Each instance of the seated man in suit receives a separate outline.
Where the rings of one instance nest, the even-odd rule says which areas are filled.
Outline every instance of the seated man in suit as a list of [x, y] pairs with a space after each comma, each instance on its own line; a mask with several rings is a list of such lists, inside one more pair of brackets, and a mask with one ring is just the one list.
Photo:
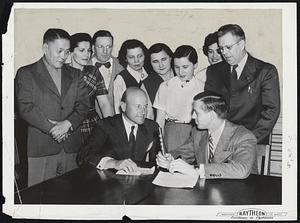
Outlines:
[[[190, 138], [181, 146], [163, 156], [160, 152], [157, 156], [157, 164], [162, 167], [169, 169], [170, 172], [180, 172], [184, 174], [196, 174], [203, 178], [233, 178], [240, 179], [247, 178], [251, 172], [257, 174], [256, 164], [256, 144], [257, 140], [253, 134], [243, 126], [233, 124], [225, 119], [228, 108], [224, 99], [220, 96], [214, 93], [205, 91], [195, 96], [193, 106], [193, 113], [197, 126], [193, 130]], [[174, 160], [175, 157], [179, 159]]]
[[145, 92], [137, 87], [129, 87], [123, 94], [120, 105], [122, 113], [99, 121], [93, 131], [88, 143], [83, 147], [78, 156], [78, 162], [87, 162], [95, 166], [100, 169], [109, 169], [111, 168], [128, 172], [133, 172], [137, 170], [136, 161], [140, 162], [147, 161], [155, 163], [155, 158], [159, 144], [158, 135], [158, 124], [150, 119], [146, 119], [148, 100]]

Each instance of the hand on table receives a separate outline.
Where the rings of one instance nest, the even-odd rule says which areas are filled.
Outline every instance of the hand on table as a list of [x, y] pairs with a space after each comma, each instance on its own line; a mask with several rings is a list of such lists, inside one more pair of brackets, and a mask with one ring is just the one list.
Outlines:
[[198, 175], [198, 173], [195, 169], [194, 166], [187, 163], [181, 159], [176, 159], [171, 162], [170, 165], [169, 171], [172, 173], [177, 172], [188, 175]]
[[112, 162], [113, 162], [113, 168], [118, 170], [122, 170], [127, 173], [130, 172], [134, 172], [138, 170], [138, 168], [135, 162], [130, 159], [126, 159], [124, 160], [108, 160], [107, 163]]
[[61, 121], [56, 121], [50, 120], [48, 121], [56, 126], [54, 126], [52, 127], [49, 132], [50, 134], [53, 138], [55, 140], [59, 143], [67, 139], [70, 134], [68, 132], [71, 127], [71, 123], [67, 120]]
[[163, 168], [169, 169], [170, 165], [170, 164], [174, 159], [170, 153], [166, 153], [164, 156], [160, 151], [156, 156], [156, 161], [157, 165]]

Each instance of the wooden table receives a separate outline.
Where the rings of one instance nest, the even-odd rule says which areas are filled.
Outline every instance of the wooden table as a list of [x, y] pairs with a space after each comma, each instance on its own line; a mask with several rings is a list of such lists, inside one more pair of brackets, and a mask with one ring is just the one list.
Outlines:
[[[131, 176], [117, 175], [112, 171], [108, 170], [104, 171], [100, 171], [91, 166], [84, 166], [56, 178], [51, 179], [20, 191], [21, 200], [23, 204], [109, 204], [113, 205], [124, 204], [155, 205], [249, 205], [254, 204], [258, 205], [267, 204], [281, 204], [282, 198], [281, 188], [282, 188], [281, 178], [277, 177], [257, 175], [250, 175], [247, 179], [241, 180], [231, 180], [221, 179], [209, 180], [199, 179], [195, 187], [191, 189], [187, 188], [182, 189], [161, 187], [151, 184], [157, 172], [152, 175]], [[15, 192], [15, 204], [21, 203]]]

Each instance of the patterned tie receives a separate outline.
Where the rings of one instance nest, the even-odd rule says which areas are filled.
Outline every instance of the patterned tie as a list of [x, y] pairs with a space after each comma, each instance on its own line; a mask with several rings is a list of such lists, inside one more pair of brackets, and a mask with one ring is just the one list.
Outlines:
[[96, 62], [95, 65], [98, 69], [99, 68], [102, 66], [105, 66], [107, 69], [111, 67], [111, 63], [110, 62], [102, 63]]
[[214, 148], [212, 136], [210, 135], [209, 134], [208, 145], [208, 153], [209, 151], [208, 162], [211, 163], [212, 163], [214, 154], [213, 153]]
[[129, 135], [129, 148], [131, 152], [131, 157], [134, 161], [135, 159], [135, 146], [136, 142], [134, 134], [134, 130], [135, 126], [131, 126], [131, 131]]
[[236, 68], [238, 67], [237, 63], [236, 65], [233, 65], [231, 73], [232, 78], [235, 80], [237, 80], [237, 73]]

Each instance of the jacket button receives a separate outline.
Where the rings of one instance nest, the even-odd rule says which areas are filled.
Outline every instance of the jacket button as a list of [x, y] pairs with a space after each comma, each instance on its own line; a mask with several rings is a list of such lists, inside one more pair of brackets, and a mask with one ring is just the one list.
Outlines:
[[64, 109], [62, 105], [61, 108], [62, 111]]

